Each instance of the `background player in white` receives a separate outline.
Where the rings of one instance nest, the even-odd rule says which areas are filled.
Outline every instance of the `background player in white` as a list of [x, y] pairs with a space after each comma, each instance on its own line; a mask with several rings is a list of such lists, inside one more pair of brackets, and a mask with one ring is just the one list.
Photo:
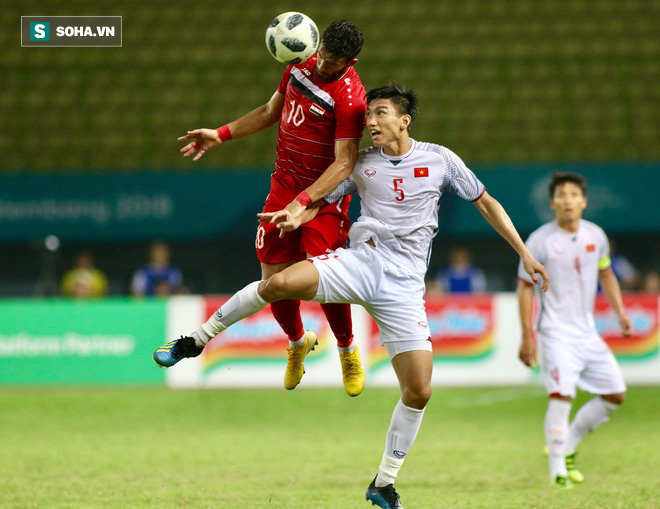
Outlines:
[[[608, 420], [610, 415], [625, 399], [626, 386], [615, 358], [596, 330], [593, 313], [598, 283], [615, 313], [624, 336], [631, 335], [632, 323], [623, 306], [620, 289], [611, 267], [607, 236], [597, 225], [582, 219], [582, 214], [587, 205], [586, 180], [580, 175], [572, 173], [554, 173], [550, 188], [550, 205], [557, 219], [542, 226], [531, 234], [526, 244], [532, 254], [545, 265], [551, 280], [548, 291], [540, 296], [541, 304], [537, 325], [541, 363], [547, 392], [550, 398], [545, 418], [545, 435], [548, 452], [551, 481], [560, 486], [570, 486], [572, 482], [583, 482], [584, 478], [581, 472], [575, 468], [575, 451], [582, 438]], [[522, 327], [522, 342], [518, 356], [528, 366], [533, 366], [537, 353], [532, 327], [533, 286], [522, 263], [518, 273], [519, 280], [517, 289]], [[569, 427], [570, 404], [576, 393], [576, 385], [582, 389], [598, 395], [579, 409]]]
[[[362, 31], [348, 21], [332, 22], [323, 34], [317, 54], [305, 62], [287, 66], [277, 90], [266, 104], [218, 129], [198, 129], [189, 132], [178, 141], [191, 141], [180, 150], [186, 157], [195, 154], [193, 161], [197, 160], [207, 151], [230, 139], [251, 135], [278, 123], [277, 158], [263, 212], [275, 212], [289, 205], [291, 210], [301, 212], [307, 204], [324, 197], [351, 173], [356, 160], [364, 128], [366, 105], [365, 92], [360, 79], [354, 68], [363, 44]], [[306, 257], [320, 255], [345, 245], [350, 222], [347, 215], [351, 198], [347, 196], [339, 203], [322, 207], [314, 219], [293, 233], [281, 239], [274, 224], [264, 222], [259, 226], [255, 245], [263, 280]], [[304, 330], [300, 312], [300, 300], [288, 299], [270, 304], [273, 315], [289, 338], [288, 360], [284, 380], [285, 389], [296, 388], [303, 375], [305, 355], [317, 344], [316, 334]], [[349, 395], [356, 396], [362, 391], [365, 381], [364, 369], [353, 339], [350, 305], [329, 303], [320, 305], [337, 339], [345, 389]]]
[[[401, 398], [394, 409], [378, 474], [367, 490], [367, 499], [385, 509], [401, 508], [393, 483], [418, 432], [426, 405], [431, 395], [431, 379], [433, 356], [423, 299], [424, 281], [432, 239], [437, 231], [439, 200], [444, 192], [453, 192], [472, 202], [491, 225], [507, 240], [521, 257], [530, 279], [536, 281], [536, 273], [542, 273], [546, 286], [548, 279], [544, 267], [531, 256], [500, 203], [487, 194], [483, 185], [456, 155], [446, 148], [433, 144], [417, 142], [409, 137], [408, 129], [417, 112], [416, 97], [412, 91], [396, 85], [391, 85], [368, 92], [367, 124], [374, 146], [361, 152], [351, 177], [325, 199], [333, 203], [349, 192], [356, 191], [361, 199], [361, 215], [350, 231], [351, 247], [300, 262], [262, 281], [253, 282], [237, 293], [191, 336], [200, 347], [231, 324], [260, 310], [269, 302], [290, 298], [328, 302], [356, 303], [362, 305], [376, 321], [400, 384]], [[290, 210], [261, 214], [262, 218], [275, 222], [283, 235], [315, 215], [317, 209], [308, 209], [298, 216]], [[175, 346], [154, 353], [157, 363], [171, 365], [181, 359]]]

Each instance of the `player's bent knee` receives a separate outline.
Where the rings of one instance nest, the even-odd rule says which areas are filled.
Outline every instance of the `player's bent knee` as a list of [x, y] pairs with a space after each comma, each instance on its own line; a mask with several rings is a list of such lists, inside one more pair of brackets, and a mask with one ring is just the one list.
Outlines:
[[601, 396], [604, 400], [608, 402], [613, 404], [620, 405], [625, 401], [626, 397], [626, 393], [624, 392], [625, 393], [620, 393]]
[[432, 389], [430, 385], [422, 387], [413, 387], [405, 389], [402, 394], [402, 400], [405, 405], [412, 408], [421, 409], [425, 408], [426, 405], [430, 399], [432, 394]]
[[262, 291], [260, 293], [263, 298], [268, 301], [271, 302], [288, 298], [291, 294], [291, 285], [288, 277], [280, 272], [278, 272], [267, 279]]
[[431, 398], [432, 394], [432, 389], [430, 385], [425, 387], [419, 392], [420, 401], [421, 400], [424, 402], [425, 406]]

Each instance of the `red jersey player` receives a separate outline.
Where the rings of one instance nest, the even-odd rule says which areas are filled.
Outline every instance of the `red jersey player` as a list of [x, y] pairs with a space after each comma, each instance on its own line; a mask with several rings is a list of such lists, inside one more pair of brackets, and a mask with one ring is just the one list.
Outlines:
[[[271, 188], [262, 211], [272, 212], [287, 208], [296, 216], [302, 213], [310, 203], [320, 200], [351, 174], [356, 160], [365, 123], [366, 99], [364, 88], [354, 68], [363, 43], [362, 32], [347, 20], [331, 23], [323, 34], [317, 54], [305, 62], [287, 67], [277, 90], [267, 103], [236, 120], [217, 129], [198, 129], [189, 132], [178, 141], [191, 141], [180, 150], [187, 157], [195, 154], [193, 161], [197, 160], [206, 152], [231, 139], [254, 134], [279, 122], [276, 168], [271, 177]], [[344, 246], [350, 224], [347, 215], [351, 197], [347, 197], [338, 203], [322, 207], [314, 220], [285, 235], [271, 223], [260, 223], [256, 239], [256, 248], [264, 280], [306, 257], [317, 256]], [[285, 388], [290, 390], [296, 387], [304, 374], [304, 359], [317, 343], [316, 335], [311, 331], [304, 331], [297, 299], [271, 303], [273, 315], [289, 338], [288, 359], [284, 382]], [[320, 304], [337, 339], [346, 391], [350, 396], [358, 396], [364, 387], [365, 375], [356, 345], [353, 341], [350, 306], [346, 304]], [[195, 338], [198, 347], [202, 347], [209, 338]]]

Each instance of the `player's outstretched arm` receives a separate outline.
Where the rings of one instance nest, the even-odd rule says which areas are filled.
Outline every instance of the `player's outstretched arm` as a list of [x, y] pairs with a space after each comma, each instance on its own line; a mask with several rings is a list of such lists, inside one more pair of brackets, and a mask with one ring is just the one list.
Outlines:
[[284, 104], [284, 95], [276, 91], [268, 102], [236, 120], [217, 129], [209, 129], [205, 128], [188, 131], [186, 135], [179, 137], [177, 141], [190, 141], [180, 151], [186, 158], [194, 154], [193, 161], [197, 161], [208, 151], [231, 139], [250, 135], [270, 127], [279, 120]]
[[526, 247], [519, 235], [507, 213], [498, 201], [484, 191], [483, 195], [473, 203], [482, 215], [488, 222], [513, 248], [519, 255], [522, 261], [524, 269], [530, 276], [536, 285], [540, 283], [536, 274], [540, 274], [543, 280], [541, 283], [543, 291], [547, 291], [549, 282], [549, 277], [544, 266], [535, 259]]
[[313, 204], [312, 204], [299, 215], [294, 216], [290, 210], [284, 209], [274, 212], [263, 212], [257, 214], [261, 222], [268, 222], [276, 224], [276, 226], [280, 231], [279, 237], [282, 238], [287, 231], [291, 231], [297, 229], [300, 225], [311, 221], [317, 214], [321, 206], [325, 205], [324, 201], [320, 200]]
[[535, 367], [537, 356], [537, 345], [533, 335], [532, 322], [533, 294], [533, 286], [519, 279], [517, 287], [517, 292], [519, 312], [522, 332], [522, 338], [521, 345], [519, 349], [519, 358], [523, 363], [529, 367]]
[[624, 307], [619, 283], [611, 267], [611, 266], [603, 270], [599, 271], [599, 280], [604, 294], [610, 306], [615, 313], [621, 329], [623, 337], [627, 337], [631, 335], [633, 331], [633, 325], [632, 320], [626, 312]]

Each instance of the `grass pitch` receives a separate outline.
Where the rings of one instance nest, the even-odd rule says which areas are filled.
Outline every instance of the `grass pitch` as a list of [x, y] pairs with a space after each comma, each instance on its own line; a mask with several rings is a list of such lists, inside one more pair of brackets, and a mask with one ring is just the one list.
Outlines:
[[[0, 505], [4, 507], [70, 508], [119, 507], [332, 509], [370, 507], [364, 500], [364, 490], [377, 472], [392, 409], [399, 391], [368, 389], [358, 398], [348, 398], [341, 390], [249, 391], [178, 391], [137, 388], [113, 389], [71, 389], [4, 389], [0, 394]], [[435, 389], [415, 445], [405, 462], [396, 484], [405, 508], [660, 508], [660, 388], [631, 388], [627, 402], [604, 427], [582, 441], [577, 462], [588, 480], [571, 491], [550, 488], [543, 450], [542, 422], [547, 400], [539, 387], [533, 388]], [[588, 396], [583, 394], [576, 403], [584, 402]]]

